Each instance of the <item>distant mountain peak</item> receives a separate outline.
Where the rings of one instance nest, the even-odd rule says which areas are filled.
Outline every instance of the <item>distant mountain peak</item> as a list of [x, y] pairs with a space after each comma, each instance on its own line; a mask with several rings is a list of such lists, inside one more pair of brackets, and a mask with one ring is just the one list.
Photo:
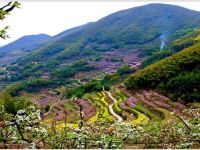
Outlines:
[[[16, 63], [22, 64], [25, 62], [30, 62], [37, 61], [41, 63], [55, 64], [56, 65], [64, 63], [65, 61], [69, 61], [75, 57], [81, 58], [84, 53], [87, 53], [87, 57], [90, 57], [88, 53], [94, 54], [95, 52], [100, 55], [99, 51], [103, 53], [107, 51], [119, 49], [137, 49], [144, 50], [143, 46], [146, 45], [146, 46], [154, 44], [160, 45], [161, 41], [160, 36], [164, 33], [169, 33], [171, 35], [180, 31], [196, 28], [200, 27], [200, 12], [190, 10], [179, 6], [159, 3], [154, 3], [119, 11], [111, 14], [93, 23], [90, 23], [80, 26], [69, 29], [49, 38], [50, 40], [44, 45], [42, 45], [32, 52], [21, 58], [16, 61]], [[29, 38], [29, 42], [25, 42], [26, 44], [30, 42], [31, 36]], [[169, 36], [166, 40], [171, 40]]]
[[30, 50], [36, 48], [41, 45], [41, 44], [46, 42], [51, 39], [51, 36], [47, 35], [48, 34], [40, 33], [42, 34], [32, 35], [26, 35], [6, 45], [1, 47], [0, 50], [0, 52], [12, 52], [18, 50]]

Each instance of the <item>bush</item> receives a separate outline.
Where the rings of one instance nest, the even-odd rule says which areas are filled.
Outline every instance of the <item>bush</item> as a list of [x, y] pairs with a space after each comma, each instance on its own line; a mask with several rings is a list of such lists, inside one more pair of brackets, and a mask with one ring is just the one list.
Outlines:
[[10, 95], [8, 98], [7, 96], [4, 100], [4, 107], [6, 111], [7, 112], [12, 114], [16, 114], [17, 112], [17, 105], [14, 99], [14, 97], [13, 99]]
[[45, 110], [47, 113], [50, 109], [50, 106], [48, 105], [46, 105]]
[[1, 93], [0, 96], [0, 105], [3, 105], [5, 109], [6, 112], [12, 114], [16, 114], [18, 110], [24, 109], [25, 108], [31, 105], [32, 103], [28, 98], [24, 96], [18, 97], [16, 98], [11, 96], [10, 94], [6, 93]]
[[121, 76], [127, 75], [128, 74], [133, 73], [133, 69], [129, 66], [131, 65], [122, 65], [124, 66], [119, 67], [117, 71], [117, 73]]
[[108, 74], [107, 76], [106, 74], [102, 81], [102, 85], [106, 86], [109, 85], [111, 86], [112, 85], [117, 83], [118, 81], [119, 83], [120, 77], [118, 74]]

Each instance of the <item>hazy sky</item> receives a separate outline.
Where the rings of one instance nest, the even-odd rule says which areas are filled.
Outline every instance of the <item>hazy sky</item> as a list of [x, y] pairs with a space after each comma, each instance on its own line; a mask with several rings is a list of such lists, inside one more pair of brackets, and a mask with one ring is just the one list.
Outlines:
[[[90, 22], [94, 22], [103, 17], [117, 11], [137, 6], [148, 4], [147, 2], [21, 2], [22, 5], [20, 9], [16, 9], [3, 21], [1, 21], [0, 28], [4, 27], [8, 25], [10, 28], [8, 32], [11, 38], [4, 40], [0, 38], [0, 45], [6, 44], [16, 39], [25, 35], [44, 33], [51, 35], [54, 35], [67, 29]], [[200, 2], [174, 2], [172, 3], [167, 3], [182, 6], [191, 9], [200, 11]], [[1, 7], [5, 2], [0, 4]]]

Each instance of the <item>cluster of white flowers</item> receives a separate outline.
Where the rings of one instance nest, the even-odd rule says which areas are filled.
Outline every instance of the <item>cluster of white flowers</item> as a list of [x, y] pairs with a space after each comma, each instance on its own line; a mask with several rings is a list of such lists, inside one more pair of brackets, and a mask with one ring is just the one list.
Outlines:
[[[9, 132], [10, 134], [11, 132], [10, 137], [6, 137], [9, 139], [14, 143], [15, 143], [28, 144], [26, 143], [28, 142], [23, 139], [21, 134], [23, 134], [23, 137], [28, 140], [32, 141], [37, 140], [47, 135], [47, 131], [45, 127], [41, 125], [40, 111], [35, 108], [34, 106], [31, 106], [26, 109], [22, 110], [18, 110], [16, 115], [10, 118], [10, 120], [7, 120], [7, 124], [9, 125], [5, 130]], [[1, 111], [3, 110], [2, 108]]]
[[25, 112], [25, 110], [18, 110], [17, 113], [19, 115], [26, 113]]
[[176, 146], [177, 149], [187, 149], [191, 147], [192, 146], [192, 142], [183, 142], [185, 143], [181, 143]]

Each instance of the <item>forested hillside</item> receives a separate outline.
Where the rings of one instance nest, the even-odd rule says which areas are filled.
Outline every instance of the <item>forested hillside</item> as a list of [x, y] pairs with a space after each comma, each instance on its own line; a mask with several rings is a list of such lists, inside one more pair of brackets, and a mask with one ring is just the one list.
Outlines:
[[[200, 101], [200, 86], [199, 88], [200, 78], [199, 74], [200, 68], [200, 45], [198, 33], [197, 35], [189, 38], [187, 36], [173, 42], [172, 50], [179, 51], [183, 49], [182, 51], [177, 53], [154, 64], [152, 64], [130, 76], [125, 82], [128, 89], [134, 90], [143, 88], [143, 89], [147, 88], [147, 89], [151, 88], [158, 89], [169, 96], [175, 100], [179, 99], [183, 99], [187, 102], [195, 102]], [[193, 32], [199, 33], [199, 29]]]
[[[110, 61], [123, 60], [124, 64], [138, 61], [148, 55], [151, 55], [153, 51], [159, 51], [164, 36], [164, 41], [166, 45], [175, 39], [179, 38], [193, 28], [198, 27], [200, 19], [200, 13], [177, 6], [160, 4], [150, 4], [143, 6], [134, 8], [117, 12], [103, 18], [96, 22], [92, 23], [61, 33], [62, 36], [57, 36], [56, 40], [51, 41], [16, 61], [9, 67], [14, 67], [16, 71], [11, 77], [12, 82], [32, 77], [36, 78], [40, 77], [43, 73], [48, 72], [52, 73], [55, 68], [70, 64], [78, 59], [85, 59], [93, 64], [94, 60], [100, 63], [108, 62], [110, 58], [107, 58], [106, 53], [119, 57], [119, 60], [115, 59]], [[132, 60], [123, 57], [122, 54], [131, 56], [129, 53], [135, 56], [139, 55], [137, 59], [132, 57]], [[31, 76], [24, 72], [27, 67], [30, 72]]]
[[177, 39], [173, 41], [169, 44], [161, 51], [155, 50], [151, 51], [148, 56], [144, 59], [141, 65], [141, 68], [143, 68], [149, 65], [167, 57], [172, 55], [184, 49], [185, 48], [189, 47], [197, 43], [199, 41], [195, 39], [198, 36], [199, 30], [194, 29], [190, 29], [190, 30], [185, 31], [185, 34], [181, 34], [180, 38]]

